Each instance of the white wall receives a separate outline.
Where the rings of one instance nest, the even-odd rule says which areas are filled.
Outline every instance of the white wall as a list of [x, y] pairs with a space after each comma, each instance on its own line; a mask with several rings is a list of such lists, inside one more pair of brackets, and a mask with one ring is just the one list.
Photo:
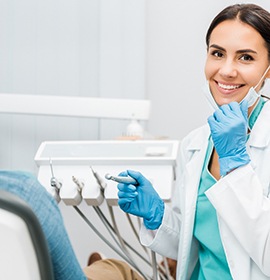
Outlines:
[[[208, 106], [202, 94], [201, 88], [204, 83], [204, 63], [206, 51], [204, 37], [209, 24], [214, 15], [227, 5], [236, 1], [196, 0], [190, 1], [168, 0], [45, 0], [0, 0], [0, 92], [58, 95], [150, 99], [152, 103], [151, 119], [148, 124], [148, 131], [155, 137], [166, 137], [180, 139], [192, 129], [204, 123], [208, 114]], [[0, 169], [24, 169], [37, 172], [33, 158], [40, 143], [45, 140], [81, 140], [112, 139], [122, 134], [126, 126], [126, 121], [24, 116], [0, 114]], [[71, 239], [81, 264], [84, 265], [89, 252], [102, 249], [108, 257], [117, 256], [100, 241], [70, 207], [60, 204]], [[92, 209], [83, 204], [82, 207], [93, 221], [99, 223]], [[270, 11], [270, 1], [254, 1]], [[122, 219], [122, 213], [117, 209], [117, 217]]]
[[[145, 22], [144, 7], [144, 1], [118, 0], [111, 1], [107, 0], [50, 0], [46, 1], [38, 0], [0, 0], [0, 92], [13, 93], [100, 97], [142, 99], [145, 95], [145, 59], [144, 26]], [[112, 139], [122, 134], [126, 127], [127, 121], [64, 118], [5, 115], [1, 114], [0, 119], [1, 136], [0, 141], [0, 168], [25, 169], [35, 170], [33, 158], [40, 143], [45, 140], [75, 140]]]

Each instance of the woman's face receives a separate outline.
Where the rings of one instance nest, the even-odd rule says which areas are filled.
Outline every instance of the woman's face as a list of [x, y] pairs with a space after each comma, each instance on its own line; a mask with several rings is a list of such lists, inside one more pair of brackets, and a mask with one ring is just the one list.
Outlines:
[[[252, 86], [254, 87], [259, 83], [258, 87], [256, 88], [257, 92], [261, 87], [264, 79], [260, 82], [260, 80], [264, 74], [269, 64], [268, 57], [268, 52], [264, 40], [256, 30], [247, 24], [244, 23], [237, 20], [226, 20], [215, 27], [210, 37], [209, 46], [207, 54], [207, 58], [205, 68], [205, 74], [210, 86], [211, 91], [216, 102], [220, 106], [235, 101], [239, 102], [244, 98], [248, 91]], [[269, 77], [269, 70], [265, 77]]]

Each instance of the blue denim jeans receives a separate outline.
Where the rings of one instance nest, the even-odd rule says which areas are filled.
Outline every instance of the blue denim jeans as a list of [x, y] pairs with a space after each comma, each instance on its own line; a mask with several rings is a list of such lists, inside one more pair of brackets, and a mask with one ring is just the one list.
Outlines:
[[76, 257], [66, 231], [60, 211], [57, 204], [51, 195], [47, 191], [38, 181], [33, 175], [27, 173], [15, 171], [0, 171], [0, 188], [13, 193], [25, 201], [32, 208], [40, 222], [48, 242], [49, 249], [52, 259], [55, 277], [56, 280], [85, 280], [86, 278], [82, 270]]

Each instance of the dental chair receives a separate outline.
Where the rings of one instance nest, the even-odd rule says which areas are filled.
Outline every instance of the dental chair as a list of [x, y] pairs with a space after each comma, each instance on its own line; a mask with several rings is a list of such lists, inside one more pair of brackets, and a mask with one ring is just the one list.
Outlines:
[[54, 278], [51, 260], [47, 245], [47, 241], [37, 218], [32, 210], [25, 202], [15, 195], [3, 190], [0, 190], [0, 279], [11, 280], [19, 279], [22, 280], [53, 280]]

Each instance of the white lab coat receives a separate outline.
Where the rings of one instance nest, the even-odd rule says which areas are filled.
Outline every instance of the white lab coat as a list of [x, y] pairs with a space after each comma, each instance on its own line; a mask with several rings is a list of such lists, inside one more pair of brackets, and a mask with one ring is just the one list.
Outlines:
[[[235, 170], [221, 179], [206, 192], [208, 198], [217, 211], [218, 221], [221, 238], [232, 277], [236, 280], [257, 280], [270, 279], [270, 201], [268, 197], [270, 189], [270, 100], [264, 106], [253, 128], [247, 143], [247, 148], [251, 159], [251, 163]], [[166, 205], [162, 224], [156, 232], [152, 232], [143, 227], [140, 234], [142, 244], [162, 255], [178, 260], [177, 273], [177, 280], [188, 280], [198, 259], [198, 245], [193, 236], [193, 228], [198, 186], [206, 152], [210, 132], [208, 124], [188, 134], [182, 141], [179, 153], [179, 164], [175, 191], [171, 208]]]

